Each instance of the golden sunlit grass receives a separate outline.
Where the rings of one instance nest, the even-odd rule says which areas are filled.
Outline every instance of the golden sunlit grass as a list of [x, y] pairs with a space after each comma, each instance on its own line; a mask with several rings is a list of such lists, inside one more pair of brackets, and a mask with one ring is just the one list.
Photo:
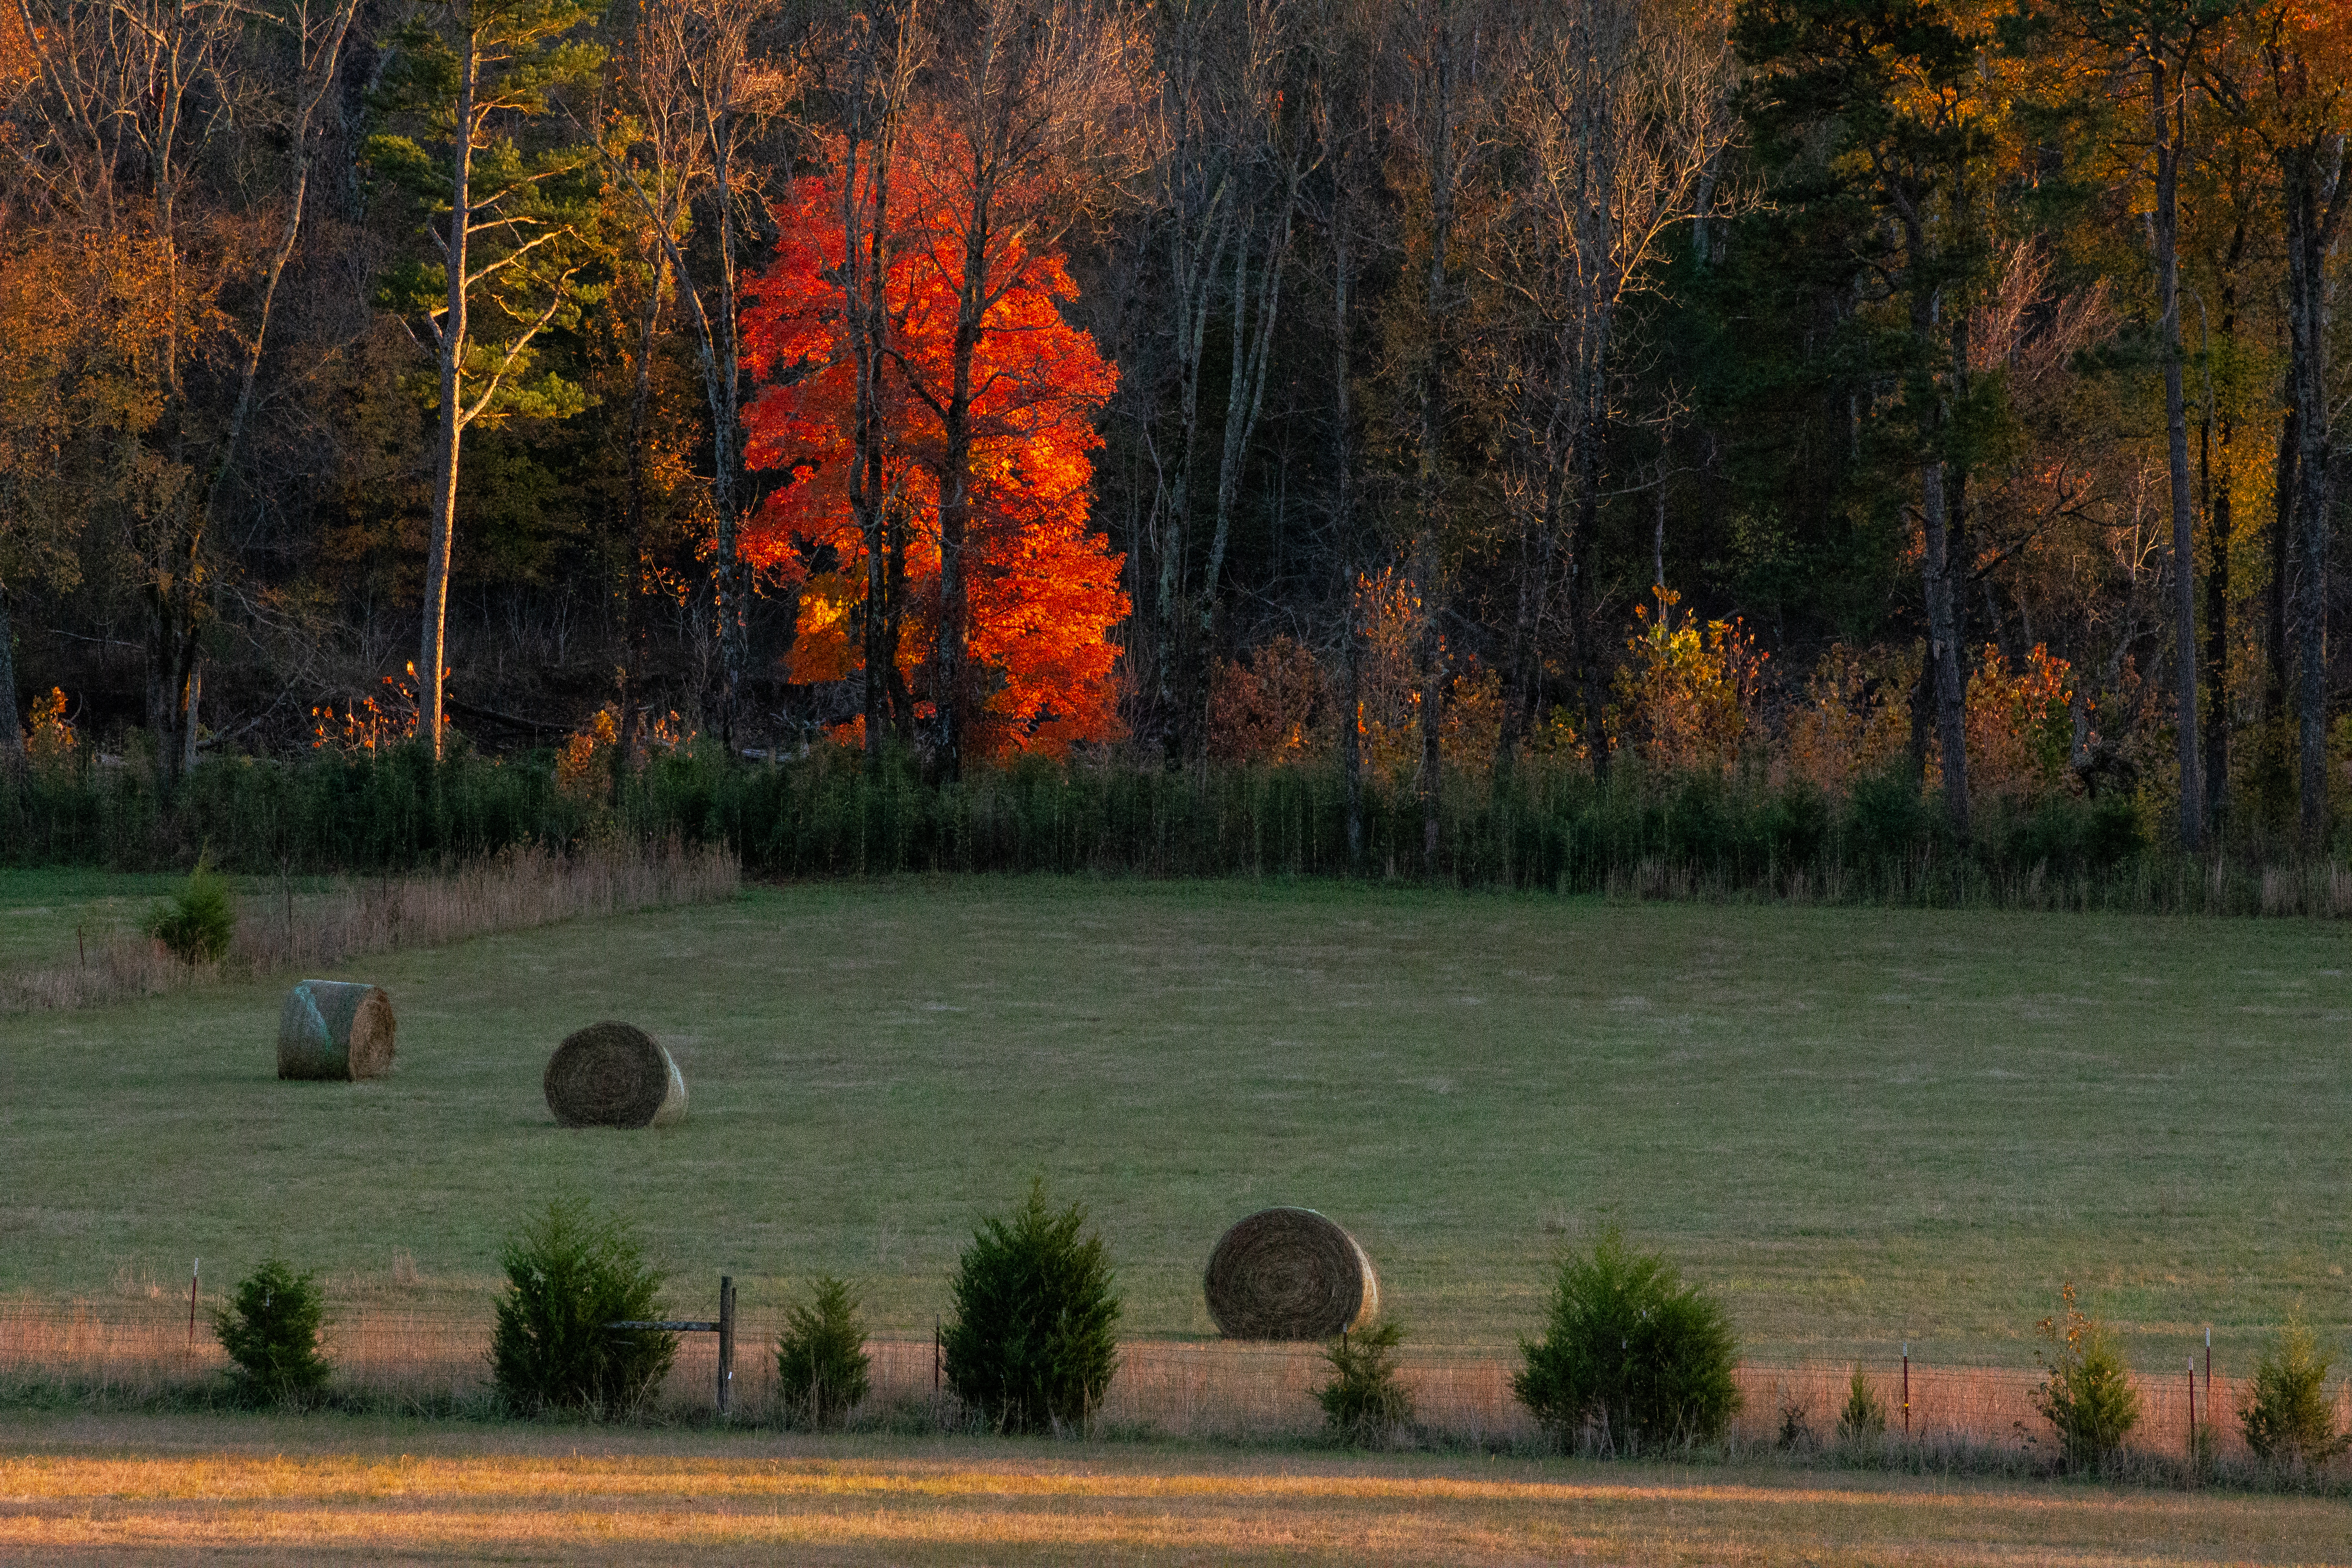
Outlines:
[[1166, 1448], [959, 1439], [759, 1438], [651, 1434], [440, 1428], [359, 1421], [83, 1418], [33, 1420], [0, 1461], [0, 1553], [54, 1561], [170, 1562], [201, 1550], [253, 1561], [774, 1562], [810, 1563], [2322, 1563], [2346, 1560], [2342, 1503], [2298, 1498], [2125, 1491], [1879, 1476], [1804, 1476], [1758, 1465], [1677, 1468], [1532, 1461], [1289, 1456], [1271, 1464]]

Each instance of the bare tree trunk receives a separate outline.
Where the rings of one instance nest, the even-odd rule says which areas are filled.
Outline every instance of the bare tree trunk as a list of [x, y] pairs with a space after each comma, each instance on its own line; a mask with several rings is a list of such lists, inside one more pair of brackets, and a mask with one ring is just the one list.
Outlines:
[[2178, 172], [2179, 149], [2172, 134], [2162, 58], [2152, 54], [2149, 66], [2151, 94], [2154, 106], [2155, 211], [2151, 221], [2160, 308], [2172, 542], [2176, 741], [2179, 776], [2179, 826], [2182, 849], [2194, 854], [2200, 848], [2204, 816], [2200, 787], [2197, 705], [2199, 666], [2195, 630], [2194, 506], [2189, 482], [2178, 265]]

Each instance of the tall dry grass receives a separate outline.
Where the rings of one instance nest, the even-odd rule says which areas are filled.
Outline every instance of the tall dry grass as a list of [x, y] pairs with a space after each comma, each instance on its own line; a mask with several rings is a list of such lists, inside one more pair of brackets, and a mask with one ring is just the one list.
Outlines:
[[[2035, 1469], [2055, 1458], [2048, 1427], [2032, 1406], [2041, 1374], [2029, 1367], [1911, 1365], [1907, 1431], [1900, 1366], [1866, 1368], [1889, 1415], [1883, 1441], [1842, 1446], [1833, 1430], [1847, 1393], [1850, 1363], [1744, 1364], [1737, 1374], [1745, 1402], [1729, 1436], [1735, 1453], [1792, 1449], [1794, 1458], [1870, 1467]], [[210, 1329], [214, 1296], [204, 1298], [191, 1336], [187, 1298], [152, 1286], [140, 1297], [58, 1303], [27, 1297], [0, 1303], [0, 1401], [123, 1409], [184, 1406], [226, 1398], [226, 1361]], [[1128, 1342], [1099, 1412], [1101, 1431], [1246, 1446], [1293, 1446], [1318, 1440], [1323, 1420], [1312, 1394], [1328, 1371], [1315, 1345], [1148, 1341]], [[419, 1415], [495, 1415], [488, 1386], [488, 1301], [477, 1315], [379, 1301], [333, 1310], [325, 1340], [335, 1370], [331, 1396], [347, 1405]], [[1543, 1451], [1547, 1440], [1510, 1393], [1516, 1361], [1479, 1352], [1409, 1347], [1405, 1369], [1423, 1444], [1492, 1451]], [[853, 1429], [952, 1430], [967, 1424], [940, 1376], [931, 1341], [870, 1340], [871, 1389], [848, 1421]], [[2191, 1444], [2187, 1367], [2171, 1374], [2135, 1374], [2144, 1410], [2128, 1448], [2155, 1469], [2186, 1460]], [[772, 1350], [783, 1314], [751, 1310], [739, 1319], [733, 1403], [740, 1419], [782, 1424]], [[718, 1367], [716, 1336], [685, 1334], [671, 1373], [642, 1417], [659, 1424], [711, 1420]], [[2210, 1459], [2228, 1468], [2252, 1470], [2235, 1417], [2244, 1384], [2221, 1370], [2197, 1383], [2197, 1421], [2210, 1429]], [[2352, 1388], [2338, 1384], [2338, 1419], [2352, 1424]], [[1788, 1442], [1790, 1409], [1803, 1434]]]
[[73, 966], [0, 975], [0, 1012], [81, 1007], [218, 983], [327, 968], [362, 955], [449, 943], [496, 931], [531, 928], [571, 919], [731, 898], [740, 885], [740, 862], [722, 847], [687, 847], [672, 843], [600, 845], [569, 854], [535, 847], [515, 849], [439, 871], [339, 881], [323, 892], [296, 892], [286, 883], [275, 893], [239, 897], [236, 932], [230, 952], [217, 963], [186, 965], [152, 939], [131, 933], [109, 937]]

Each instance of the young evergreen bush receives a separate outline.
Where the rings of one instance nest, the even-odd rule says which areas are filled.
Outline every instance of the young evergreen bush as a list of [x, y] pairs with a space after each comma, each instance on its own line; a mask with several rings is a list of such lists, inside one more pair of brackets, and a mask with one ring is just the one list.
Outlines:
[[1621, 1457], [1716, 1441], [1742, 1402], [1733, 1376], [1738, 1360], [1738, 1340], [1721, 1306], [1698, 1289], [1683, 1285], [1677, 1271], [1658, 1254], [1633, 1254], [1613, 1227], [1587, 1253], [1569, 1255], [1561, 1263], [1543, 1340], [1521, 1342], [1524, 1366], [1513, 1380], [1514, 1393], [1554, 1439], [1574, 1447], [1589, 1435], [1595, 1447]]
[[2284, 1468], [2307, 1468], [2315, 1471], [2352, 1447], [2352, 1432], [2338, 1431], [2334, 1401], [2326, 1386], [2334, 1359], [2322, 1353], [2313, 1335], [2298, 1317], [2289, 1321], [2273, 1347], [2261, 1358], [2239, 1414], [2242, 1431], [2250, 1448], [2262, 1459]]
[[227, 1306], [214, 1312], [215, 1335], [238, 1370], [232, 1375], [244, 1397], [272, 1404], [316, 1393], [326, 1384], [331, 1368], [319, 1348], [324, 1316], [323, 1296], [313, 1273], [296, 1274], [282, 1259], [272, 1257], [239, 1283]]
[[1841, 1445], [1859, 1447], [1873, 1443], [1883, 1436], [1887, 1427], [1887, 1409], [1865, 1373], [1857, 1366], [1852, 1371], [1847, 1399], [1840, 1413], [1835, 1434]]
[[1087, 1211], [1078, 1204], [1058, 1212], [1049, 1208], [1041, 1179], [1034, 1183], [1026, 1201], [1008, 1217], [985, 1219], [963, 1254], [950, 1289], [955, 1316], [943, 1331], [944, 1371], [950, 1387], [967, 1405], [1002, 1431], [1032, 1432], [1083, 1426], [1110, 1381], [1117, 1365], [1117, 1324], [1122, 1310], [1100, 1237], [1084, 1235]]
[[2139, 1394], [2131, 1386], [2124, 1356], [2105, 1324], [2078, 1311], [2074, 1287], [2069, 1281], [2062, 1286], [2062, 1312], [2042, 1321], [2036, 1328], [2052, 1347], [2043, 1358], [2050, 1375], [2034, 1394], [2035, 1407], [2054, 1428], [2063, 1461], [2072, 1468], [2095, 1468], [2118, 1450], [2142, 1414]]
[[188, 965], [218, 961], [227, 953], [235, 934], [235, 912], [232, 894], [226, 881], [210, 869], [207, 858], [201, 858], [184, 885], [170, 900], [152, 906], [145, 932], [162, 942], [173, 955]]
[[1394, 1352], [1404, 1336], [1401, 1323], [1386, 1320], [1361, 1331], [1343, 1334], [1322, 1352], [1334, 1374], [1329, 1382], [1316, 1390], [1315, 1396], [1325, 1413], [1327, 1432], [1350, 1447], [1385, 1447], [1412, 1420], [1413, 1404], [1410, 1390], [1402, 1384]]
[[497, 1302], [491, 1348], [494, 1387], [512, 1407], [526, 1414], [571, 1409], [609, 1418], [632, 1413], [656, 1389], [676, 1358], [677, 1335], [661, 1330], [607, 1330], [608, 1321], [655, 1320], [667, 1272], [647, 1264], [633, 1227], [618, 1217], [598, 1217], [581, 1198], [559, 1199], [507, 1241], [500, 1255], [508, 1287]]
[[835, 1424], [866, 1396], [870, 1359], [864, 1350], [865, 1329], [857, 1315], [857, 1303], [844, 1282], [828, 1275], [814, 1281], [811, 1302], [793, 1306], [776, 1348], [780, 1398], [788, 1418], [804, 1417], [819, 1430]]

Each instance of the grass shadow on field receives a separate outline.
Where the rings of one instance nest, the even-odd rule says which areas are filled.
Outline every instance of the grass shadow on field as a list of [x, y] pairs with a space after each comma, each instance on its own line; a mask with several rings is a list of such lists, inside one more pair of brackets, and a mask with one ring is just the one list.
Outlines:
[[1234, 1455], [1181, 1446], [539, 1427], [428, 1426], [394, 1418], [231, 1416], [36, 1418], [0, 1462], [0, 1551], [65, 1562], [180, 1560], [202, 1553], [268, 1561], [789, 1561], [847, 1565], [958, 1563], [1519, 1563], [1587, 1558], [1654, 1563], [2176, 1563], [2342, 1561], [2342, 1504], [2327, 1500], [2018, 1484], [1960, 1476], [1823, 1473], [1759, 1460], [1696, 1467], [1465, 1456]]

